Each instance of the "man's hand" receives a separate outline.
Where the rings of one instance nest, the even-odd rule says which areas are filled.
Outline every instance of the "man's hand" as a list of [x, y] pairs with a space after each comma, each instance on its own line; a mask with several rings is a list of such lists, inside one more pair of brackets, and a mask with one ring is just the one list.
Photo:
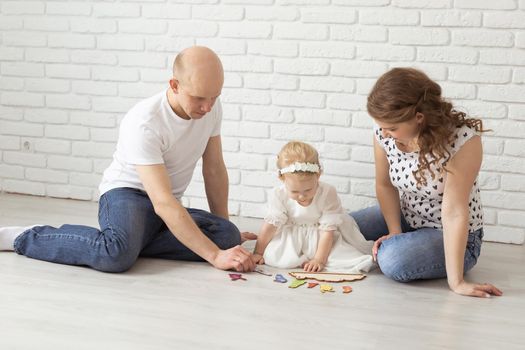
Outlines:
[[252, 260], [252, 254], [239, 245], [232, 248], [225, 250], [219, 250], [215, 257], [209, 262], [215, 267], [222, 270], [230, 270], [232, 269], [239, 272], [249, 272], [255, 270], [255, 264]]
[[252, 256], [252, 261], [256, 264], [260, 265], [264, 264], [264, 260], [263, 255], [255, 253]]

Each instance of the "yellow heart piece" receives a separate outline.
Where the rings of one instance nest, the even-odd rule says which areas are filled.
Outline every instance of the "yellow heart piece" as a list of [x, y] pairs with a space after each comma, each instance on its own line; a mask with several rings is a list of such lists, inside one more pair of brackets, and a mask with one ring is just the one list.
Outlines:
[[320, 289], [322, 293], [329, 292], [334, 292], [333, 287], [331, 285], [327, 284], [321, 284], [320, 287]]

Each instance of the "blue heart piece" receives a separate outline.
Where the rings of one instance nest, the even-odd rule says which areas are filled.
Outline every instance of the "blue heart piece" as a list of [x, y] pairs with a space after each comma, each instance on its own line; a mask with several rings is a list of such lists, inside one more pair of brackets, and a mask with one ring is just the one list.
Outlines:
[[280, 274], [276, 274], [275, 277], [274, 282], [285, 283], [287, 282], [287, 279], [285, 278]]

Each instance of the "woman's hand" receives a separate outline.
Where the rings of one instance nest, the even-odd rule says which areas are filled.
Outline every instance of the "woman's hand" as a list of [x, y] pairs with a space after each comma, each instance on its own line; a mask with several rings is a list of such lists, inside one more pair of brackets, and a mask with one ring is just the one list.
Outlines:
[[319, 272], [323, 270], [325, 266], [325, 263], [324, 263], [319, 260], [314, 258], [314, 259], [311, 260], [307, 262], [303, 263], [303, 270], [307, 272]]
[[377, 261], [377, 255], [379, 248], [383, 241], [388, 239], [399, 233], [391, 233], [381, 237], [375, 241], [372, 250], [373, 259], [376, 263]]
[[488, 283], [478, 284], [474, 283], [470, 283], [463, 280], [456, 285], [450, 287], [454, 292], [461, 295], [477, 297], [487, 298], [492, 295], [496, 296], [500, 296], [504, 293], [493, 285]]

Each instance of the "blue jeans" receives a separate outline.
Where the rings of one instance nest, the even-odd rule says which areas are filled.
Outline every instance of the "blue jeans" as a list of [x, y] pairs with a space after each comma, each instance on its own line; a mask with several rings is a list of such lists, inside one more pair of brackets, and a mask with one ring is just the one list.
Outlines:
[[[382, 272], [391, 279], [402, 282], [408, 282], [413, 280], [442, 278], [446, 277], [444, 246], [443, 239], [443, 233], [441, 229], [427, 228], [413, 229], [406, 221], [401, 214], [401, 224], [403, 233], [383, 241], [378, 251], [377, 260]], [[350, 214], [356, 221], [362, 233], [367, 240], [375, 240], [384, 235], [388, 234], [387, 226], [379, 206], [374, 206]], [[469, 234], [464, 260], [464, 272], [468, 271], [475, 265], [480, 254], [483, 234], [483, 228]]]
[[[77, 225], [64, 225], [58, 228], [50, 226], [37, 226], [23, 233], [15, 240], [14, 247], [17, 253], [36, 259], [71, 265], [85, 265], [101, 271], [110, 272], [122, 272], [128, 270], [135, 262], [139, 256], [179, 260], [200, 261], [204, 260], [185, 246], [170, 232], [161, 218], [155, 213], [152, 203], [146, 193], [138, 189], [126, 188], [119, 188], [108, 191], [99, 200], [99, 221], [100, 229]], [[229, 221], [202, 210], [189, 208], [188, 211], [200, 230], [221, 249], [228, 249], [241, 243], [240, 233], [236, 226]]]

